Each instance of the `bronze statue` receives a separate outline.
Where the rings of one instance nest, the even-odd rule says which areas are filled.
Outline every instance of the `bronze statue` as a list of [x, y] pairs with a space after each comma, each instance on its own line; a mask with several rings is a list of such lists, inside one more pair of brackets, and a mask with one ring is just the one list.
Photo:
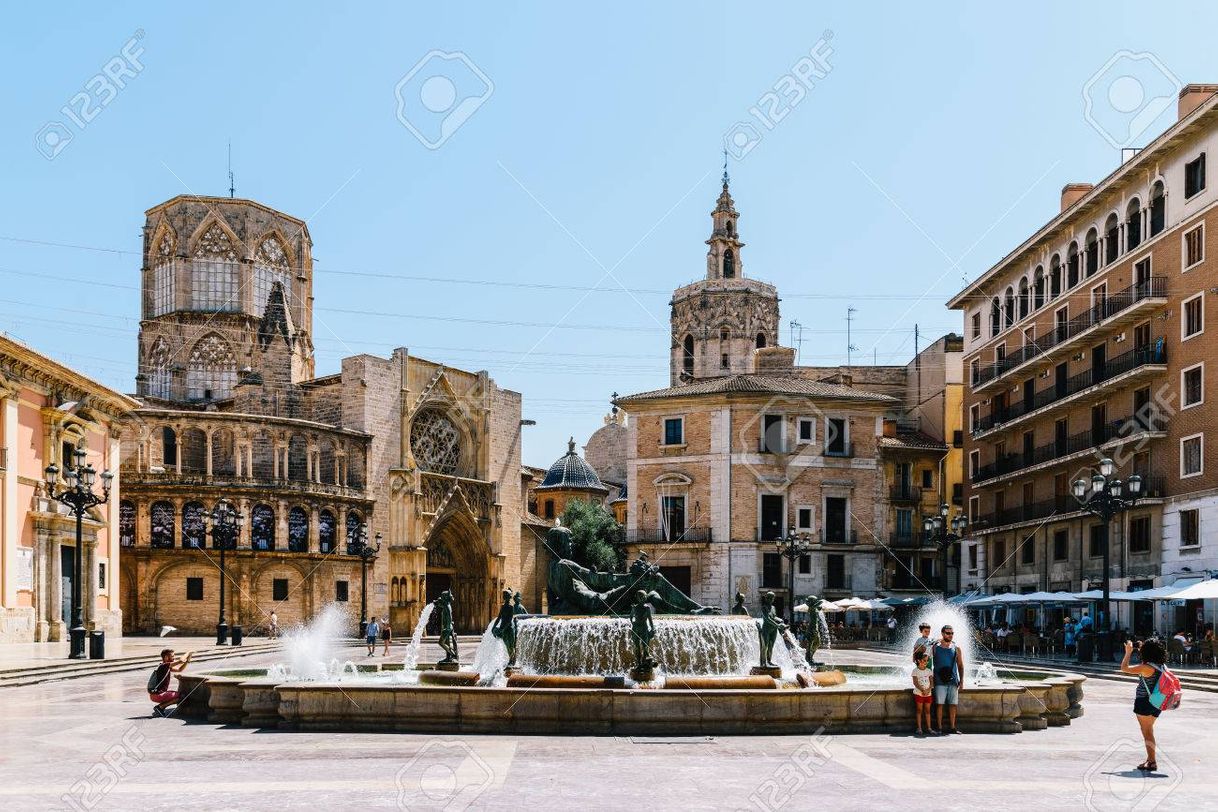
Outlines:
[[511, 589], [504, 589], [502, 593], [503, 599], [499, 613], [491, 627], [492, 635], [502, 641], [506, 648], [509, 658], [509, 664], [515, 664], [516, 633], [514, 623], [515, 611], [513, 605], [513, 593]]
[[631, 615], [632, 639], [635, 661], [631, 674], [639, 681], [649, 680], [654, 672], [655, 662], [650, 655], [650, 647], [655, 636], [654, 609], [648, 601], [651, 596], [644, 590], [636, 590]]
[[521, 593], [518, 591], [514, 593], [513, 611], [515, 615], [523, 615], [528, 614], [528, 610], [523, 606]]
[[737, 592], [735, 595], [735, 602], [731, 610], [732, 615], [750, 616], [749, 610], [745, 607], [745, 597], [743, 593]]
[[816, 651], [823, 647], [824, 643], [822, 636], [820, 607], [823, 601], [817, 595], [808, 595], [806, 599], [807, 610], [809, 616], [807, 637], [805, 643], [807, 660], [810, 665], [814, 665], [814, 659]]
[[446, 654], [441, 663], [454, 664], [459, 662], [457, 639], [454, 626], [452, 609], [453, 597], [449, 590], [444, 590], [436, 599], [435, 604], [439, 611], [439, 644]]
[[761, 648], [760, 665], [764, 668], [777, 668], [773, 660], [773, 650], [779, 634], [788, 627], [778, 616], [774, 606], [776, 597], [774, 592], [770, 591], [762, 594], [762, 604], [759, 631]]
[[640, 555], [626, 573], [599, 572], [583, 566], [572, 560], [571, 532], [567, 527], [557, 526], [547, 532], [546, 545], [551, 554], [548, 570], [548, 610], [551, 615], [611, 615], [624, 616], [631, 613], [630, 596], [633, 590], [640, 589], [652, 596], [649, 600], [654, 612], [672, 614], [719, 614], [719, 608], [703, 606], [695, 602], [666, 579], [657, 566], [648, 562], [645, 554]]

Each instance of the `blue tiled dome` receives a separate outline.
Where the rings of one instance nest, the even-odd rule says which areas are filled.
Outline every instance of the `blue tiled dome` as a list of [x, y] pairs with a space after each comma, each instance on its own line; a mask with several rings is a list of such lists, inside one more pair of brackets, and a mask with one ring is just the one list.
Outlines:
[[574, 439], [570, 438], [568, 452], [557, 460], [550, 466], [542, 483], [534, 490], [587, 490], [608, 493], [609, 489], [604, 485], [596, 471], [576, 453]]

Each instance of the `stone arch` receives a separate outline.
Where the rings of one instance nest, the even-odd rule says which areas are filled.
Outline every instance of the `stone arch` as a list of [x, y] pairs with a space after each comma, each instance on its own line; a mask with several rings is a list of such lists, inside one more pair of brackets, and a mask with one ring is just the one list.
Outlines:
[[328, 507], [319, 511], [319, 525], [318, 529], [319, 541], [319, 551], [323, 553], [332, 553], [336, 551], [338, 540], [338, 519], [336, 513]]
[[294, 432], [288, 439], [287, 467], [286, 478], [292, 481], [303, 482], [308, 481], [308, 441], [304, 435]]
[[216, 477], [234, 477], [236, 473], [236, 436], [232, 429], [225, 427], [216, 427], [211, 433], [209, 439], [211, 454], [212, 475]]
[[287, 547], [290, 552], [307, 552], [310, 527], [309, 513], [305, 508], [299, 505], [294, 505], [288, 510], [288, 528]]
[[764, 349], [767, 345], [767, 340], [766, 336], [764, 332], [758, 332], [756, 336], [755, 345], [757, 349]]
[[691, 334], [686, 334], [682, 343], [682, 369], [685, 374], [690, 375], [694, 375], [695, 361], [695, 348], [694, 339]]
[[319, 468], [319, 481], [324, 484], [338, 484], [336, 469], [337, 453], [337, 445], [333, 439], [327, 437], [320, 443], [318, 452]]
[[135, 565], [126, 558], [120, 560], [119, 575], [119, 595], [123, 612], [122, 619], [123, 634], [132, 634], [141, 630], [139, 618], [141, 603], [139, 599], [138, 582]]
[[450, 509], [436, 524], [425, 545], [428, 551], [426, 578], [427, 600], [432, 601], [445, 589], [451, 590], [454, 596], [454, 622], [459, 633], [481, 633], [489, 622], [495, 607], [496, 592], [500, 588], [492, 554], [479, 525], [465, 509]]
[[361, 526], [365, 525], [365, 518], [361, 511], [349, 507], [344, 514], [343, 527], [343, 542], [346, 546], [346, 551], [349, 555], [354, 553], [353, 542], [357, 537]]
[[237, 369], [236, 358], [230, 345], [218, 333], [210, 332], [198, 340], [192, 348], [187, 365], [186, 382], [188, 400], [201, 401], [223, 400], [231, 396], [237, 377]]
[[185, 549], [201, 549], [206, 547], [206, 509], [202, 502], [193, 500], [183, 503], [181, 523], [181, 546]]
[[[305, 566], [299, 559], [277, 557], [265, 559], [252, 569], [249, 580], [251, 590], [249, 608], [254, 614], [249, 620], [258, 625], [268, 623], [271, 611], [276, 612], [279, 626], [283, 627], [308, 620], [310, 584], [314, 567]], [[288, 580], [286, 599], [274, 599], [274, 579], [284, 577]]]
[[181, 469], [183, 473], [194, 474], [203, 474], [206, 470], [206, 460], [208, 440], [202, 429], [195, 427], [187, 427], [180, 432], [178, 438], [178, 453], [181, 458]]
[[732, 248], [728, 248], [724, 251], [723, 258], [723, 277], [726, 279], [731, 279], [735, 277], [736, 273], [736, 269], [735, 254]]
[[152, 503], [150, 507], [150, 546], [154, 548], [170, 549], [175, 546], [176, 522], [176, 509], [173, 503], [167, 500], [159, 500]]
[[247, 476], [266, 481], [273, 480], [275, 468], [274, 458], [276, 453], [273, 435], [266, 428], [258, 428], [252, 434], [250, 440], [251, 446], [252, 472], [245, 472]]
[[250, 521], [250, 529], [251, 547], [255, 550], [265, 551], [274, 550], [276, 545], [276, 517], [274, 508], [270, 505], [265, 503], [258, 503], [251, 508]]
[[227, 258], [231, 255], [232, 260], [240, 261], [243, 257], [245, 244], [222, 216], [213, 211], [193, 231], [187, 241], [187, 254], [192, 257], [205, 256], [223, 256]]
[[295, 294], [293, 286], [293, 259], [288, 244], [277, 231], [272, 230], [259, 238], [254, 252], [253, 275], [253, 308], [255, 313], [261, 314], [265, 311], [268, 299], [275, 283], [279, 283], [283, 288], [285, 301], [291, 311], [294, 304]]
[[148, 396], [163, 399], [172, 399], [172, 373], [170, 367], [172, 356], [172, 349], [168, 341], [163, 336], [158, 336], [148, 350], [145, 356], [144, 374], [145, 378], [145, 391]]

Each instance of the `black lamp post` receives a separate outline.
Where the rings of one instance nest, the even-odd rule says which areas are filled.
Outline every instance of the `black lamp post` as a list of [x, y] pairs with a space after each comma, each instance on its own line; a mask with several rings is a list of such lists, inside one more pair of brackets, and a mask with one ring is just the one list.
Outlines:
[[794, 623], [794, 616], [796, 600], [795, 593], [795, 562], [801, 555], [810, 554], [812, 549], [810, 533], [798, 533], [788, 530], [787, 536], [774, 539], [776, 551], [788, 561], [789, 577], [789, 617], [792, 624]]
[[375, 547], [368, 544], [367, 524], [361, 523], [349, 532], [348, 543], [348, 552], [359, 556], [361, 560], [361, 618], [359, 626], [359, 638], [365, 637], [368, 624], [366, 602], [366, 573], [368, 564], [376, 558], [381, 548], [383, 534], [377, 533], [375, 537]]
[[1111, 661], [1113, 657], [1111, 641], [1110, 592], [1110, 563], [1109, 526], [1112, 518], [1130, 509], [1142, 497], [1142, 477], [1134, 473], [1127, 481], [1128, 495], [1123, 495], [1127, 484], [1115, 477], [1116, 467], [1111, 459], [1105, 458], [1099, 462], [1099, 472], [1093, 475], [1090, 482], [1082, 478], [1075, 480], [1072, 486], [1074, 495], [1082, 505], [1082, 509], [1102, 519], [1100, 535], [1102, 558], [1102, 595], [1097, 630], [1098, 653], [1101, 661]]
[[70, 659], [88, 659], [85, 647], [86, 631], [83, 618], [83, 518], [88, 508], [108, 502], [113, 476], [107, 469], [101, 473], [103, 493], [100, 497], [92, 491], [97, 474], [92, 465], [85, 463], [86, 451], [78, 445], [74, 451], [72, 465], [66, 459], [63, 473], [64, 485], [57, 493], [60, 477], [60, 469], [53, 462], [44, 471], [48, 497], [69, 507], [76, 518], [76, 545], [73, 563], [73, 580], [71, 600], [72, 625], [70, 632]]
[[949, 506], [945, 503], [940, 506], [938, 515], [924, 518], [923, 528], [927, 538], [939, 548], [941, 567], [941, 590], [945, 601], [949, 596], [948, 564], [951, 545], [961, 539], [968, 525], [968, 519], [963, 513], [959, 513], [948, 522]]
[[236, 548], [243, 524], [243, 515], [228, 502], [222, 501], [217, 503], [209, 517], [210, 521], [208, 531], [213, 540], [213, 548], [218, 549], [220, 556], [219, 566], [220, 570], [219, 602], [218, 621], [216, 628], [216, 645], [226, 645], [229, 631], [225, 616], [226, 574], [225, 552]]

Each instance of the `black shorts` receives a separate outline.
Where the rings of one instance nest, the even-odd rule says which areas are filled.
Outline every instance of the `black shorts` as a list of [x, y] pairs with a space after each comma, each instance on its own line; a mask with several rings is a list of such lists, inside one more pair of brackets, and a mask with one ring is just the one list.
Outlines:
[[1135, 698], [1134, 711], [1136, 715], [1157, 717], [1161, 714], [1161, 709], [1156, 708], [1152, 705], [1147, 697], [1139, 696]]

